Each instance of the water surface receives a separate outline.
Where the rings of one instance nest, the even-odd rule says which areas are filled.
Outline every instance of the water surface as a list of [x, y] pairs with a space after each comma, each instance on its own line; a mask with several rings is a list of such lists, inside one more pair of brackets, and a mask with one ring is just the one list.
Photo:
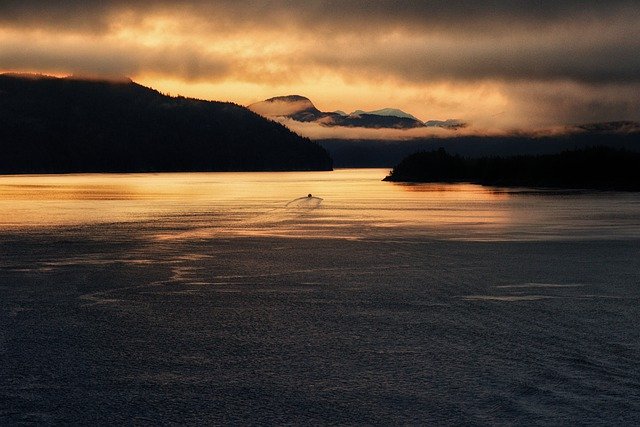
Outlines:
[[[361, 238], [400, 236], [474, 240], [520, 240], [636, 238], [640, 236], [640, 197], [637, 193], [493, 188], [470, 184], [404, 184], [380, 182], [388, 171], [381, 169], [353, 169], [330, 172], [290, 173], [94, 174], [86, 175], [20, 176], [0, 176], [0, 230], [35, 230], [59, 226], [90, 226], [108, 223], [145, 223], [157, 229], [167, 228], [167, 232], [157, 237], [181, 237], [175, 229], [189, 229], [189, 236], [258, 235], [297, 237]], [[306, 200], [308, 192], [315, 197]]]
[[640, 424], [640, 273], [640, 195], [630, 193], [491, 188], [472, 185], [396, 184], [381, 181], [387, 170], [342, 170], [324, 173], [249, 173], [26, 176], [0, 176], [0, 424], [32, 423], [43, 424], [266, 424]]

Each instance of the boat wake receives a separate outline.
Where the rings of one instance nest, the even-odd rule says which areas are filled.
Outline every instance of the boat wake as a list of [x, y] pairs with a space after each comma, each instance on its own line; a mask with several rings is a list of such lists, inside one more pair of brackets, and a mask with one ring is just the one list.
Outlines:
[[310, 194], [307, 196], [294, 199], [285, 204], [285, 208], [316, 208], [320, 205], [323, 200], [322, 198], [313, 196]]

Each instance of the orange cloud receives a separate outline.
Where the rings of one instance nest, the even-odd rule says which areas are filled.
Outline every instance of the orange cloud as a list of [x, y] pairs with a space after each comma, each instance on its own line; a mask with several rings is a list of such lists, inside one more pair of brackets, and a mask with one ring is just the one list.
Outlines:
[[[367, 3], [366, 11], [359, 1], [287, 1], [253, 2], [188, 0], [183, 2], [139, 0], [86, 1], [80, 2], [13, 1], [0, 3], [0, 63], [5, 71], [36, 71], [55, 74], [125, 75], [165, 92], [202, 98], [233, 101], [245, 105], [274, 96], [296, 93], [309, 97], [324, 111], [397, 107], [425, 120], [456, 117], [472, 124], [469, 130], [500, 132], [513, 128], [528, 129], [597, 120], [640, 120], [640, 101], [637, 95], [640, 84], [640, 8], [636, 2], [623, 0], [609, 2], [557, 0], [542, 8], [506, 0], [493, 1], [490, 8], [477, 2], [463, 1], [436, 8], [432, 2], [397, 2], [382, 0]], [[316, 129], [313, 134], [327, 133], [327, 129]]]

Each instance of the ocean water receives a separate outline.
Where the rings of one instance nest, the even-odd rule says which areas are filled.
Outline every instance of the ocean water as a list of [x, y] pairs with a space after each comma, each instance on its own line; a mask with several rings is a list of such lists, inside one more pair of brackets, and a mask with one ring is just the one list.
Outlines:
[[381, 182], [388, 170], [367, 169], [309, 173], [239, 173], [13, 176], [0, 177], [0, 424], [283, 424], [640, 424], [640, 194], [632, 193], [493, 188], [466, 184], [401, 184]]

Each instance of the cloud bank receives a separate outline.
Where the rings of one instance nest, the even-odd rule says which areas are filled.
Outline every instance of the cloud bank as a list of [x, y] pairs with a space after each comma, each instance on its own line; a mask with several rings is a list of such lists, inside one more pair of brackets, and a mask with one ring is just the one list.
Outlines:
[[6, 0], [0, 3], [0, 68], [4, 71], [35, 71], [44, 73], [119, 76], [125, 75], [167, 91], [210, 99], [223, 98], [245, 104], [288, 93], [299, 93], [310, 97], [328, 111], [339, 108], [372, 110], [387, 107], [401, 108], [425, 120], [456, 116], [480, 128], [527, 128], [602, 120], [640, 120], [640, 4], [636, 1], [469, 1], [356, 1], [352, 0], [182, 1], [67, 1], [63, 2]]

